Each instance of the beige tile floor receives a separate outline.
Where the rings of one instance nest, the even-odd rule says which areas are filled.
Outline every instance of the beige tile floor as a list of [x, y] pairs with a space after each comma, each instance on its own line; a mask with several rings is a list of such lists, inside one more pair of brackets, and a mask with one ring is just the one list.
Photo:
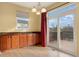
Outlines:
[[[71, 53], [72, 52], [73, 54], [74, 50], [74, 42], [72, 41], [65, 40], [61, 40], [60, 46], [61, 48], [60, 49], [67, 51], [69, 51]], [[55, 41], [51, 41], [49, 45], [53, 47], [54, 45], [54, 47], [58, 47], [58, 43], [55, 39]]]
[[[48, 47], [36, 47], [36, 46], [31, 46], [31, 47], [18, 48], [18, 49], [7, 50], [0, 54], [0, 57], [59, 57], [60, 56], [60, 57], [73, 57], [69, 55], [60, 52], [60, 53], [57, 51], [56, 50], [52, 50], [51, 48]], [[60, 54], [60, 55], [59, 55]]]

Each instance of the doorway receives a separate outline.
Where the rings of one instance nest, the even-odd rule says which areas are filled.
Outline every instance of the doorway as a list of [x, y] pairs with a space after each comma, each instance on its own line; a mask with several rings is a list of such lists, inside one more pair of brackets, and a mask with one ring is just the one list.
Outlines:
[[71, 4], [69, 5], [65, 6], [67, 7], [60, 7], [54, 10], [49, 11], [47, 14], [48, 14], [47, 17], [48, 17], [47, 24], [48, 24], [47, 31], [48, 35], [47, 36], [48, 40], [47, 41], [47, 45], [49, 45], [51, 47], [56, 48], [63, 51], [68, 53], [73, 54], [75, 53], [75, 14], [76, 16], [75, 9], [76, 8], [75, 4]]

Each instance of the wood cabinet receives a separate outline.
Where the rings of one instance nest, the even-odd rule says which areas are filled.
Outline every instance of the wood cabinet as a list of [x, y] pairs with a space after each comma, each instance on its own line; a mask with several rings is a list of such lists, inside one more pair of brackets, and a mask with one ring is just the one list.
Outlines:
[[13, 34], [11, 38], [11, 40], [12, 44], [11, 42], [12, 48], [19, 48], [19, 35], [17, 34]]
[[3, 37], [2, 35], [1, 42], [1, 50], [6, 50], [7, 48], [7, 36], [5, 34]]
[[40, 37], [41, 36], [37, 33], [33, 34], [34, 45], [35, 44], [39, 44], [41, 40]]
[[28, 39], [27, 34], [22, 33], [21, 35], [20, 33], [19, 40], [19, 44], [20, 46], [18, 47], [24, 47], [28, 46]]
[[23, 47], [32, 46], [37, 44], [40, 43], [40, 34], [38, 33], [24, 33], [26, 32], [22, 33], [17, 33], [13, 32], [15, 33], [9, 33], [1, 35], [0, 36], [0, 50], [3, 51], [9, 49], [13, 49]]
[[28, 46], [34, 45], [33, 44], [33, 34], [28, 34]]
[[8, 35], [2, 35], [0, 38], [0, 49], [1, 51], [6, 50], [11, 48], [11, 43], [10, 36]]
[[8, 35], [6, 36], [8, 36], [7, 41], [7, 49], [11, 49], [11, 38], [10, 34]]
[[36, 34], [36, 44], [41, 43], [41, 38], [40, 34]]

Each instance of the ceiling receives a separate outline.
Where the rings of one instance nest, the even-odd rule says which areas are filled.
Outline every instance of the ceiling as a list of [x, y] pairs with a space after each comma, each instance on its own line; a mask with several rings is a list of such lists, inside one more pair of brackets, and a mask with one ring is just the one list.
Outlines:
[[40, 6], [38, 7], [38, 2], [11, 2], [14, 4], [19, 5], [24, 7], [33, 8], [34, 5], [37, 9], [38, 8], [46, 7], [45, 8], [51, 5], [52, 4], [56, 3], [54, 2], [40, 2]]

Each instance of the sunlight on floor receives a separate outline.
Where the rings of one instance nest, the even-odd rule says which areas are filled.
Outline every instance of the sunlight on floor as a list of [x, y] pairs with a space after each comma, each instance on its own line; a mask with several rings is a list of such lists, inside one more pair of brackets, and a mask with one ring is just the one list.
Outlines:
[[[67, 50], [73, 53], [74, 51], [74, 46], [73, 41], [63, 40], [61, 40], [60, 47], [61, 45], [61, 49], [66, 50]], [[56, 47], [58, 47], [57, 43], [59, 43], [55, 40], [53, 41], [51, 41], [49, 45]]]

